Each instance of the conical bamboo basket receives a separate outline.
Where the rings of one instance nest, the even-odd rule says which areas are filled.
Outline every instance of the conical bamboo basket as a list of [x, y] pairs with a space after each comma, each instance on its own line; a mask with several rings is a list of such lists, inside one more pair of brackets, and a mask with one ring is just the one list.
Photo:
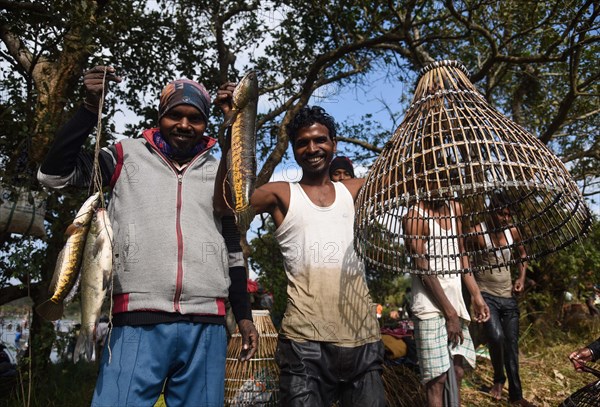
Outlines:
[[[589, 228], [591, 217], [582, 195], [562, 162], [534, 136], [490, 106], [469, 80], [466, 68], [456, 61], [443, 61], [430, 64], [421, 71], [413, 100], [404, 119], [374, 164], [358, 197], [355, 221], [355, 249], [372, 269], [417, 274], [442, 274], [450, 272], [442, 266], [431, 267], [433, 263], [441, 265], [467, 257], [471, 260], [467, 266], [462, 265], [460, 272], [491, 270], [519, 262], [540, 258], [572, 243]], [[486, 248], [468, 243], [485, 234], [502, 234], [507, 227], [516, 228], [520, 241]], [[512, 216], [509, 226], [487, 228], [488, 232], [477, 231], [476, 225], [489, 221], [492, 215], [507, 208]], [[443, 224], [459, 224], [463, 231], [455, 227], [454, 232], [419, 234], [414, 226], [417, 221], [432, 225], [431, 221]], [[513, 256], [504, 256], [494, 264], [476, 262], [476, 258], [499, 252], [504, 249], [511, 251]], [[423, 238], [430, 249], [427, 253], [416, 252], [411, 244]], [[415, 221], [415, 207], [425, 208]], [[456, 209], [462, 209], [462, 215], [449, 211], [450, 204]], [[430, 248], [442, 246], [448, 249], [435, 251]], [[444, 208], [440, 213], [426, 208]], [[431, 265], [423, 268], [423, 259]]]
[[232, 407], [261, 406], [279, 406], [279, 369], [274, 359], [278, 335], [267, 310], [253, 310], [252, 315], [257, 330], [260, 336], [258, 351], [251, 360], [243, 362], [238, 361], [242, 348], [242, 337], [238, 331], [232, 335], [227, 349], [225, 383], [225, 405]]

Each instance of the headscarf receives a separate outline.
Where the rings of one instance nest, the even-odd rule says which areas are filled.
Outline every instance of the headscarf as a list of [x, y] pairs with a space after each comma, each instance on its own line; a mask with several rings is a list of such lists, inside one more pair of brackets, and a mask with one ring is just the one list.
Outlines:
[[344, 169], [349, 173], [352, 178], [356, 178], [355, 177], [352, 161], [347, 157], [343, 156], [338, 156], [333, 159], [329, 167], [329, 171], [330, 177], [336, 169]]
[[208, 122], [210, 106], [210, 96], [202, 84], [186, 79], [179, 79], [171, 82], [164, 87], [160, 95], [159, 110], [159, 120], [171, 109], [176, 106], [183, 104], [187, 104], [193, 106], [199, 110], [204, 117], [204, 119]]

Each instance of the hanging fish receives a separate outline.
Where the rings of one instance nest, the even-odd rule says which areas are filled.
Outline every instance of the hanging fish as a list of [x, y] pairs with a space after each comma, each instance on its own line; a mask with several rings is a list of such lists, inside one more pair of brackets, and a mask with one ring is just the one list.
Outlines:
[[74, 363], [78, 360], [81, 354], [85, 354], [87, 360], [91, 360], [94, 344], [95, 327], [100, 316], [102, 305], [111, 281], [113, 261], [113, 232], [106, 209], [100, 208], [96, 212], [92, 221], [86, 240], [81, 268], [80, 284], [81, 306], [81, 327], [74, 353]]
[[64, 310], [64, 304], [65, 300], [75, 285], [78, 278], [81, 261], [87, 235], [94, 212], [99, 204], [100, 193], [97, 192], [86, 200], [73, 221], [68, 227], [65, 233], [68, 237], [64, 247], [59, 254], [50, 286], [50, 290], [51, 298], [36, 307], [38, 314], [47, 320], [53, 321], [61, 318]]
[[250, 204], [250, 198], [254, 190], [256, 175], [256, 136], [255, 125], [257, 113], [258, 95], [258, 81], [254, 71], [250, 71], [240, 80], [233, 93], [233, 107], [229, 117], [225, 122], [226, 126], [231, 125], [231, 146], [227, 156], [227, 164], [228, 170], [227, 179], [231, 192], [233, 202], [232, 207], [238, 228], [242, 234], [246, 233], [255, 214]]

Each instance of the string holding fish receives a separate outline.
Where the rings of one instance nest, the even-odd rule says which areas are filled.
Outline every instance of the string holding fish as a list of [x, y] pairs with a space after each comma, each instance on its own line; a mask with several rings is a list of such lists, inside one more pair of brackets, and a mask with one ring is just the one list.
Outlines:
[[81, 270], [81, 328], [74, 354], [75, 361], [83, 354], [90, 361], [94, 347], [96, 327], [100, 317], [102, 305], [107, 294], [110, 290], [110, 303], [107, 346], [109, 353], [109, 363], [112, 358], [112, 354], [110, 346], [110, 336], [112, 332], [112, 310], [113, 306], [112, 291], [114, 283], [113, 262], [113, 232], [102, 192], [102, 176], [99, 162], [102, 128], [102, 114], [105, 96], [107, 69], [105, 66], [103, 75], [102, 88], [99, 103], [94, 156], [92, 181], [90, 185], [94, 192], [100, 194], [101, 200], [88, 233]]
[[[256, 160], [256, 121], [258, 101], [258, 81], [255, 71], [250, 71], [243, 77], [234, 90], [233, 95], [233, 108], [222, 127], [230, 127], [230, 141], [231, 145], [226, 158], [227, 162], [227, 176], [223, 186], [225, 201], [234, 214], [237, 226], [241, 233], [245, 234], [254, 218], [255, 214], [250, 204], [250, 199], [255, 187], [257, 165]], [[231, 194], [232, 202], [228, 202], [227, 195], [227, 186]]]
[[91, 224], [98, 208], [104, 208], [105, 204], [102, 192], [102, 182], [99, 163], [100, 144], [102, 127], [101, 118], [103, 106], [107, 69], [105, 67], [103, 75], [101, 97], [99, 103], [99, 116], [97, 125], [96, 140], [90, 196], [86, 200], [65, 232], [68, 239], [58, 256], [53, 276], [50, 285], [50, 298], [38, 306], [36, 310], [43, 318], [53, 321], [61, 318], [66, 304], [72, 299], [78, 290], [81, 273], [81, 266], [84, 261], [84, 250]]

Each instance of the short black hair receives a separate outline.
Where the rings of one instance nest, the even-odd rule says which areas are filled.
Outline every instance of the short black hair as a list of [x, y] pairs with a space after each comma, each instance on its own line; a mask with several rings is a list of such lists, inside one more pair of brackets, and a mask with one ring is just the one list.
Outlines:
[[510, 209], [513, 204], [506, 191], [498, 190], [493, 190], [490, 197], [489, 209], [496, 210], [504, 208], [508, 208]]
[[330, 140], [334, 141], [337, 135], [336, 130], [336, 123], [332, 116], [326, 113], [324, 109], [318, 106], [309, 106], [307, 105], [300, 110], [292, 120], [291, 122], [286, 125], [286, 132], [291, 143], [294, 145], [296, 136], [301, 128], [308, 127], [316, 123], [318, 123], [328, 128]]

